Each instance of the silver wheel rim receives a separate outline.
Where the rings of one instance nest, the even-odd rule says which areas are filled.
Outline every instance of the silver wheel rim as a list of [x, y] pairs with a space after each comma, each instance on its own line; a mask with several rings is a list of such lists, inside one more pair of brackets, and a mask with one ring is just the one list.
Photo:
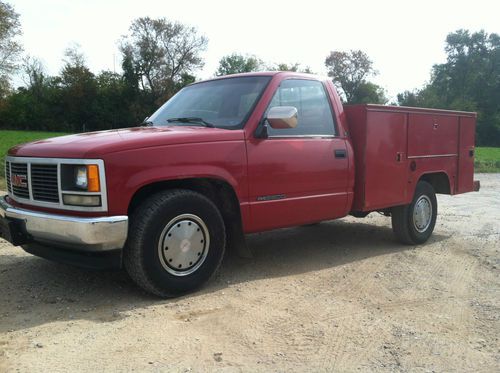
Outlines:
[[208, 253], [210, 242], [210, 238], [208, 229], [202, 219], [195, 215], [189, 214], [183, 214], [174, 218], [166, 225], [161, 234], [158, 245], [158, 254], [163, 268], [169, 273], [175, 276], [185, 276], [194, 273], [204, 262]]
[[432, 204], [430, 198], [425, 195], [421, 195], [417, 200], [414, 206], [413, 215], [413, 224], [416, 230], [421, 233], [426, 231], [429, 227], [431, 223], [432, 217]]

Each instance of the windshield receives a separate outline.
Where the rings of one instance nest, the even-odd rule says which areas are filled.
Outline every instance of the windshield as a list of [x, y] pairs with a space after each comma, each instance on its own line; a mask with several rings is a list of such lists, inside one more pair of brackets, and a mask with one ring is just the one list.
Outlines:
[[244, 124], [271, 77], [267, 76], [252, 76], [246, 77], [229, 78], [198, 83], [184, 88], [171, 98], [148, 119], [148, 123], [158, 126], [187, 125], [196, 125], [232, 129], [241, 128]]

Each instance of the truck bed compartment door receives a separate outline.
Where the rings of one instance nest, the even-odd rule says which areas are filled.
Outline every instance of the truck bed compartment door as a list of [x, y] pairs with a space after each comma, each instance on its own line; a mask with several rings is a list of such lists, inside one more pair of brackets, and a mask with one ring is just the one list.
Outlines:
[[460, 122], [459, 126], [460, 130], [459, 135], [458, 183], [457, 188], [457, 192], [460, 193], [471, 192], [474, 188], [473, 184], [474, 174], [474, 161], [475, 151], [474, 147], [475, 137], [475, 118], [471, 117], [460, 117]]
[[407, 189], [408, 171], [406, 154], [407, 136], [406, 114], [400, 113], [371, 111], [367, 117], [367, 127], [364, 165], [357, 165], [357, 167], [364, 167], [364, 180], [355, 181], [363, 184], [364, 192], [364, 203], [363, 207], [365, 211], [401, 204], [405, 202]]
[[419, 114], [413, 113], [409, 113], [408, 138], [408, 154], [409, 158], [416, 157], [456, 156], [458, 132], [458, 117], [449, 115], [437, 115], [426, 113]]

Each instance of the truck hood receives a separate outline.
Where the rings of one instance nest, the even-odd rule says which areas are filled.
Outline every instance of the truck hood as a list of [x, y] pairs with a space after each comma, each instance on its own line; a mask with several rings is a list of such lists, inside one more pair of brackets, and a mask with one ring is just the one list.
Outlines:
[[14, 156], [68, 158], [99, 158], [105, 154], [141, 148], [180, 144], [244, 140], [244, 134], [242, 130], [230, 130], [192, 126], [170, 126], [168, 127], [140, 127], [116, 130], [109, 130], [57, 137], [18, 145], [10, 149], [8, 154]]

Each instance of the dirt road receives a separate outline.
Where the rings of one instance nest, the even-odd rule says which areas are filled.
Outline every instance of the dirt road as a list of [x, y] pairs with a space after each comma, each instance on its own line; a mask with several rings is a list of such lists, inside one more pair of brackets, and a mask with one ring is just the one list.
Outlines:
[[482, 184], [481, 192], [455, 197], [439, 196], [440, 209], [435, 234], [424, 247], [406, 247], [395, 242], [388, 219], [377, 214], [361, 219], [348, 218], [314, 226], [282, 230], [248, 237], [256, 258], [242, 259], [232, 256], [226, 260], [219, 275], [200, 292], [174, 300], [158, 300], [142, 293], [120, 272], [91, 272], [49, 262], [29, 255], [1, 240], [0, 248], [0, 371], [40, 372], [161, 371], [289, 372], [294, 371], [500, 371], [500, 175], [477, 175]]

